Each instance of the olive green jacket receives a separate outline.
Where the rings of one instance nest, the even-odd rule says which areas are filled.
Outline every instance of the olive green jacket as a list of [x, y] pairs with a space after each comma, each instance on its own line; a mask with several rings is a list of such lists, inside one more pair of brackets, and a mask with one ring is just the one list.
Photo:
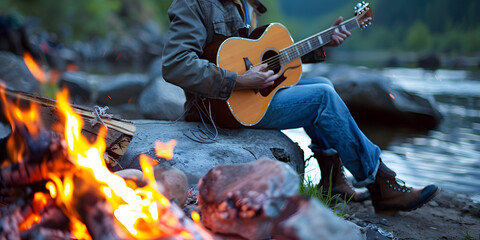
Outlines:
[[[179, 86], [187, 92], [187, 99], [193, 95], [198, 97], [224, 100], [228, 99], [234, 88], [237, 77], [237, 73], [225, 70], [206, 60], [200, 58], [203, 54], [204, 49], [208, 44], [225, 39], [227, 37], [244, 36], [240, 33], [245, 32], [245, 24], [241, 14], [237, 5], [230, 0], [175, 0], [171, 5], [168, 11], [168, 15], [171, 22], [167, 35], [162, 56], [163, 64], [162, 70], [164, 79], [169, 82]], [[323, 50], [311, 53], [308, 59], [302, 58], [303, 61], [316, 62], [323, 60], [324, 56]]]

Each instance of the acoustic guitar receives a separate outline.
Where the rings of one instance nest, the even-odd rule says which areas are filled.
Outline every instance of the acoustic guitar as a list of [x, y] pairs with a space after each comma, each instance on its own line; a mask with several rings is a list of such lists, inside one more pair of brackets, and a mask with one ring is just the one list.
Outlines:
[[[274, 23], [254, 30], [249, 38], [232, 37], [220, 42], [208, 45], [205, 49], [203, 58], [215, 63], [221, 68], [241, 74], [253, 67], [265, 63], [269, 64], [266, 70], [272, 70], [281, 76], [275, 80], [273, 85], [267, 88], [251, 90], [235, 90], [231, 95], [228, 100], [219, 102], [218, 100], [214, 101], [216, 105], [221, 104], [226, 105], [231, 114], [238, 123], [245, 126], [252, 126], [259, 122], [263, 117], [274, 95], [279, 89], [291, 86], [297, 83], [301, 76], [302, 71], [300, 58], [306, 54], [321, 47], [331, 41], [332, 35], [342, 29], [349, 31], [358, 27], [362, 29], [370, 25], [373, 19], [373, 14], [371, 8], [368, 3], [363, 2], [358, 4], [355, 8], [355, 17], [352, 18], [296, 43], [295, 44], [287, 29], [282, 25], [278, 23]], [[225, 122], [224, 117], [215, 117], [216, 122]], [[222, 124], [227, 126], [232, 124]]]

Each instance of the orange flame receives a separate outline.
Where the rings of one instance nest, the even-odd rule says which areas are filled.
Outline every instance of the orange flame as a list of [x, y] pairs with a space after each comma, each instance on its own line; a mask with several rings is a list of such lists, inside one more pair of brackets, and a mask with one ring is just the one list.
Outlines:
[[391, 99], [395, 99], [395, 96], [391, 93], [389, 93], [389, 95]]
[[162, 141], [157, 141], [155, 144], [155, 151], [158, 157], [161, 157], [166, 159], [167, 160], [171, 160], [173, 157], [174, 148], [178, 142], [174, 139], [166, 143], [160, 142]]
[[10, 160], [14, 162], [19, 163], [23, 161], [23, 157], [25, 152], [26, 144], [24, 139], [20, 139], [17, 137], [13, 137], [17, 127], [15, 124], [18, 123], [23, 124], [28, 132], [32, 138], [36, 139], [39, 134], [40, 128], [43, 124], [39, 115], [39, 106], [33, 103], [29, 105], [27, 109], [23, 109], [17, 106], [18, 104], [14, 104], [8, 100], [5, 94], [5, 89], [3, 85], [0, 85], [0, 96], [2, 103], [2, 107], [6, 118], [10, 125], [12, 132], [11, 136], [7, 140], [7, 149], [16, 149], [13, 151], [9, 151], [10, 156]]
[[[57, 104], [59, 109], [65, 116], [66, 121], [65, 126], [65, 136], [68, 148], [69, 156], [73, 157], [80, 169], [84, 169], [92, 173], [105, 197], [112, 207], [114, 216], [121, 225], [134, 237], [140, 239], [147, 239], [178, 235], [187, 236], [188, 231], [184, 229], [176, 216], [169, 210], [170, 202], [162, 194], [158, 192], [156, 183], [153, 172], [153, 167], [150, 163], [151, 159], [145, 155], [141, 155], [140, 162], [144, 175], [144, 181], [148, 183], [146, 186], [135, 189], [128, 187], [124, 179], [110, 172], [107, 168], [103, 156], [106, 146], [104, 138], [106, 132], [106, 128], [101, 129], [96, 142], [90, 143], [80, 132], [83, 126], [82, 119], [76, 114], [68, 103], [68, 94], [65, 90], [57, 95]], [[65, 177], [63, 182], [52, 176], [52, 183], [47, 187], [50, 191], [52, 196], [63, 202], [66, 206], [71, 202], [71, 198], [74, 186], [71, 181], [71, 177]], [[52, 185], [57, 186], [52, 190]], [[75, 235], [78, 239], [81, 236]], [[194, 239], [190, 237], [186, 239]]]
[[38, 81], [42, 83], [46, 83], [46, 78], [45, 74], [42, 69], [38, 65], [33, 58], [30, 53], [26, 52], [25, 51], [24, 57], [24, 61], [26, 65], [32, 74]]
[[33, 199], [32, 203], [33, 209], [33, 213], [26, 218], [19, 226], [19, 230], [26, 230], [31, 228], [35, 223], [39, 223], [41, 219], [41, 217], [38, 213], [47, 205], [48, 199], [48, 195], [44, 193], [40, 192], [36, 192]]

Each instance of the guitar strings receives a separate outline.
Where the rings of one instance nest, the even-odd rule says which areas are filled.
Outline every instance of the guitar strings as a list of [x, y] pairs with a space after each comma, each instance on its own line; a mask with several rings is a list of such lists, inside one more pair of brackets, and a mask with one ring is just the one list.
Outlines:
[[[279, 54], [269, 58], [254, 66], [259, 66], [259, 65], [267, 63], [268, 65], [266, 69], [269, 70], [274, 70], [282, 66], [282, 55], [284, 52], [287, 56], [295, 54], [294, 60], [302, 56], [311, 51], [312, 50], [307, 47], [305, 42], [312, 41], [317, 37], [312, 36], [284, 49], [280, 50]], [[320, 34], [322, 35], [326, 35], [327, 43], [331, 41], [331, 35], [336, 31], [343, 26], [345, 26], [350, 29], [354, 28], [349, 20], [335, 27], [331, 27]], [[316, 49], [326, 44], [322, 44], [319, 47], [313, 48]], [[301, 56], [296, 56], [298, 54]]]
[[[256, 65], [254, 65], [255, 67], [260, 65], [263, 64], [267, 63], [268, 65], [266, 69], [269, 70], [274, 70], [282, 66], [282, 54], [284, 53], [288, 55], [286, 56], [294, 54], [294, 59], [296, 59], [306, 54], [301, 54], [303, 53], [307, 53], [311, 51], [306, 45], [305, 43], [308, 41], [312, 41], [314, 37], [311, 37], [299, 42], [295, 45], [290, 46], [284, 49], [280, 50], [279, 54], [278, 54], [263, 61]], [[332, 28], [332, 29], [326, 31], [323, 33], [328, 35], [325, 37], [330, 37], [330, 35], [334, 32], [336, 28]], [[320, 47], [324, 45], [323, 43]], [[296, 55], [300, 55], [301, 56], [296, 56]], [[315, 49], [318, 48], [317, 46]], [[273, 65], [271, 64], [274, 63]]]

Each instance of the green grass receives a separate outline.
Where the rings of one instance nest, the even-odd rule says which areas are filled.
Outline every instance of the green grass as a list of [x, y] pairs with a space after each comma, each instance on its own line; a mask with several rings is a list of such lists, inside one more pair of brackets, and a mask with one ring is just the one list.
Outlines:
[[477, 240], [477, 239], [471, 236], [470, 236], [468, 232], [466, 232], [466, 237], [465, 235], [462, 239], [461, 237], [461, 240]]
[[[340, 217], [345, 218], [346, 211], [345, 213], [347, 203], [351, 201], [351, 197], [350, 199], [343, 200], [339, 194], [332, 195], [332, 190], [331, 188], [332, 184], [329, 184], [329, 189], [323, 192], [323, 186], [319, 187], [316, 186], [308, 176], [305, 181], [300, 187], [300, 193], [308, 197], [312, 198], [316, 198], [327, 207], [332, 209], [333, 212]], [[343, 202], [340, 208], [338, 203], [342, 202]], [[329, 181], [332, 182], [331, 178]], [[333, 174], [330, 174], [330, 178], [331, 176]]]
[[42, 96], [50, 98], [55, 99], [56, 95], [60, 90], [60, 89], [56, 83], [43, 83], [45, 84], [41, 84], [41, 90]]

